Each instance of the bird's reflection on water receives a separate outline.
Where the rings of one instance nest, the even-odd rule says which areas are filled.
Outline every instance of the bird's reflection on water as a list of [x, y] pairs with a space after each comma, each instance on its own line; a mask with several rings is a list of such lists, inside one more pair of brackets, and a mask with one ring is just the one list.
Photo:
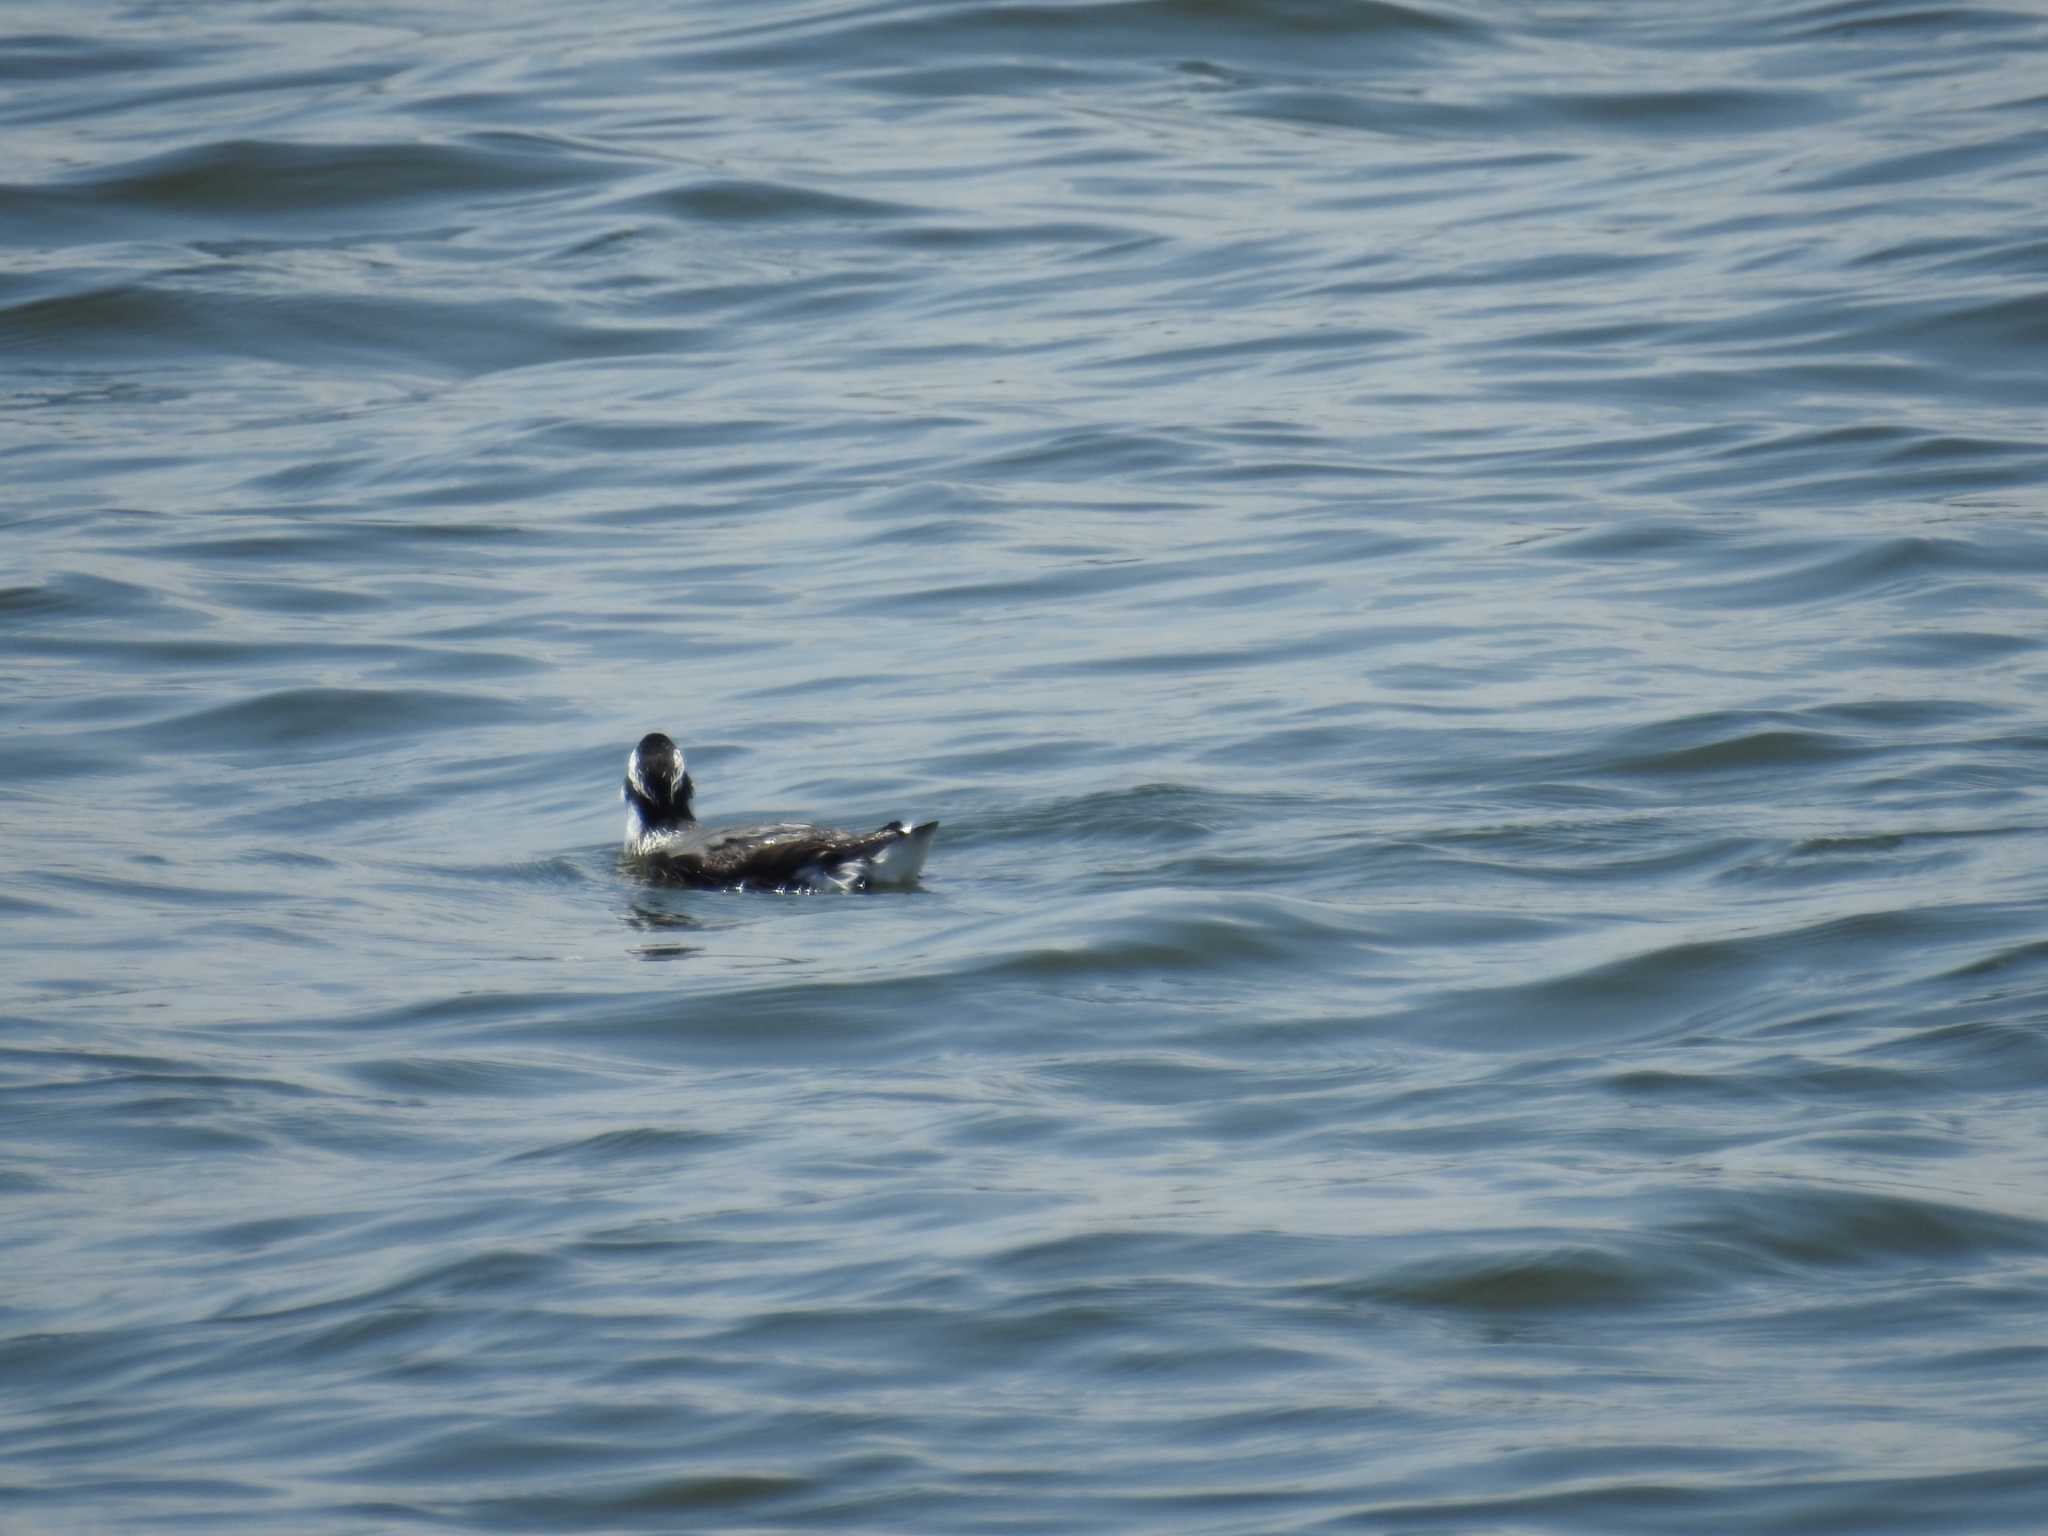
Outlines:
[[[705, 928], [704, 921], [683, 910], [637, 897], [629, 905], [622, 919], [626, 926], [644, 933], [669, 935]], [[632, 945], [629, 950], [636, 958], [649, 961], [676, 960], [698, 952], [704, 946], [672, 941]]]

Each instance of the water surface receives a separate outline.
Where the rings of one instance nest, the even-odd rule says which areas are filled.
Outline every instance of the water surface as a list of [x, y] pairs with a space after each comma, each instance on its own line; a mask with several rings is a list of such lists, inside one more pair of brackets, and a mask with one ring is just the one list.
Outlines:
[[[0, 1521], [11, 1531], [1730, 1532], [2035, 1532], [2047, 1501], [2048, 871], [2043, 380], [2048, 331], [2048, 22], [2028, 7], [1863, 1], [1609, 7], [1306, 0], [787, 0], [743, 7], [616, 2], [576, 7], [17, 5], [0, 25], [0, 549], [0, 1186], [11, 1242], [0, 1319]], [[624, 753], [656, 727], [685, 743], [706, 815], [943, 820], [922, 889], [858, 899], [772, 899], [644, 886], [615, 857]]]

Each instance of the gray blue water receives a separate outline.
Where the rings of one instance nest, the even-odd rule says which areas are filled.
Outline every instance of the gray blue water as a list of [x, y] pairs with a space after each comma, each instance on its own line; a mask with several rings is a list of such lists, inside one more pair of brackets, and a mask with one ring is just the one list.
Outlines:
[[[1997, 1], [812, 0], [316, 6], [48, 1], [0, 15], [0, 1529], [51, 1532], [1453, 1533], [2016, 1533], [2048, 1527], [2048, 11]], [[919, 890], [785, 899], [645, 885], [616, 858], [625, 752], [657, 727], [685, 744], [706, 815], [942, 820]]]

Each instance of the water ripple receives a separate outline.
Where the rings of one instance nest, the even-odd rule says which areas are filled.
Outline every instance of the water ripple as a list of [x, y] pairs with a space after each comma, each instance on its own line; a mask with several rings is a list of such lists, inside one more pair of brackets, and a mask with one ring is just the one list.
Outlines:
[[[1400, 1530], [2035, 1530], [2048, 1487], [2037, 1446], [2048, 959], [2042, 625], [2043, 20], [2024, 7], [1859, 0], [1768, 6], [1483, 7], [1446, 0], [771, 0], [748, 8], [620, 2], [600, 14], [515, 2], [481, 26], [365, 8], [48, 13], [0, 24], [4, 506], [0, 691], [0, 1180], [11, 1246], [0, 1316], [0, 1520], [26, 1534], [137, 1525], [267, 1529]], [[707, 816], [942, 820], [918, 890], [800, 901], [649, 884], [617, 852], [625, 749], [655, 727], [683, 741]]]

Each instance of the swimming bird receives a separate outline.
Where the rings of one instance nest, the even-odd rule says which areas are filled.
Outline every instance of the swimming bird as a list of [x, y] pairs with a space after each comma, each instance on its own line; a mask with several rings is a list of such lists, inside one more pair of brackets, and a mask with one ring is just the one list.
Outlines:
[[684, 754], [667, 734], [651, 731], [630, 752], [622, 792], [627, 807], [624, 853], [658, 876], [698, 886], [796, 891], [848, 891], [913, 884], [921, 871], [938, 823], [931, 821], [910, 825], [895, 820], [872, 832], [859, 833], [802, 823], [776, 823], [708, 828], [696, 821], [691, 803], [696, 787], [686, 770]]

